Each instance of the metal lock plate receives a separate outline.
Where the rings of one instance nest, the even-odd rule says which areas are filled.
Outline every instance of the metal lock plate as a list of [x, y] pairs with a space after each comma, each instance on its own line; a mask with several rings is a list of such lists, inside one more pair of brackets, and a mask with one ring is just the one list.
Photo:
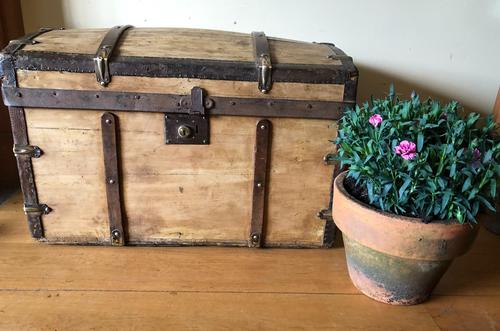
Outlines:
[[168, 144], [203, 144], [201, 145], [209, 144], [209, 127], [208, 118], [204, 115], [174, 114], [165, 114], [165, 143]]
[[205, 100], [204, 91], [199, 87], [193, 87], [191, 91], [190, 97], [186, 96], [181, 98], [178, 105], [181, 110], [186, 111], [186, 113], [165, 114], [165, 144], [200, 144], [202, 145], [209, 144], [209, 124], [208, 115], [205, 111], [205, 107], [210, 108], [210, 103], [214, 103], [209, 99]]

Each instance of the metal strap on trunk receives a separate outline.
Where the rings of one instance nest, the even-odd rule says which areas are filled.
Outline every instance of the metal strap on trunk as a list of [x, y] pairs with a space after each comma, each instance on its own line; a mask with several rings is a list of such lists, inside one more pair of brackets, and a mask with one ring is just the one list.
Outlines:
[[119, 163], [118, 156], [117, 117], [111, 113], [107, 112], [102, 115], [101, 120], [102, 138], [105, 172], [105, 180], [109, 220], [110, 234], [110, 241], [113, 246], [123, 246], [125, 243], [125, 236], [123, 228], [123, 222], [121, 200]]
[[118, 42], [124, 31], [132, 27], [131, 25], [125, 25], [123, 26], [116, 26], [109, 30], [104, 37], [95, 55], [94, 60], [95, 71], [97, 80], [102, 86], [106, 86], [110, 83], [111, 79], [109, 68], [109, 61], [116, 46]]
[[251, 226], [248, 244], [249, 247], [261, 247], [265, 239], [264, 237], [267, 199], [267, 189], [269, 165], [270, 145], [272, 124], [268, 119], [264, 119], [257, 122], [256, 133], [256, 138], [254, 150], [254, 177]]
[[54, 30], [51, 28], [40, 28], [39, 30], [28, 34], [18, 39], [12, 40], [9, 43], [3, 50], [2, 52], [5, 54], [13, 54], [24, 46], [27, 45], [35, 44], [40, 43], [34, 39], [42, 34]]
[[252, 32], [252, 41], [254, 52], [255, 59], [258, 75], [258, 88], [262, 93], [266, 93], [270, 91], [272, 87], [272, 64], [268, 41], [266, 36], [265, 36], [264, 32]]

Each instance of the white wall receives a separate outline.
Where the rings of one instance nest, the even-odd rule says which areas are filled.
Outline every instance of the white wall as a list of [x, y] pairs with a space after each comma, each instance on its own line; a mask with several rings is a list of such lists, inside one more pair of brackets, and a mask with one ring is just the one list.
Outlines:
[[249, 33], [254, 30], [263, 30], [268, 35], [308, 41], [326, 41], [333, 42], [353, 57], [360, 70], [359, 103], [373, 94], [379, 96], [386, 92], [388, 84], [392, 81], [396, 83], [396, 90], [407, 95], [412, 89], [444, 100], [455, 99], [464, 104], [467, 109], [487, 113], [491, 112], [500, 81], [500, 0], [422, 0], [418, 1], [388, 0], [310, 0], [306, 1], [220, 0], [157, 1], [146, 0], [22, 0], [26, 31], [30, 31], [42, 26], [64, 26], [68, 28], [105, 27], [126, 23], [138, 26], [157, 26], [190, 27], [229, 30]]

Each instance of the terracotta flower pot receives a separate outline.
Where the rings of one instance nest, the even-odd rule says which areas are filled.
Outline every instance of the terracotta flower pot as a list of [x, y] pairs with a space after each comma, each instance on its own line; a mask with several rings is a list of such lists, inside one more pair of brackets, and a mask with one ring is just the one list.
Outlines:
[[478, 226], [434, 222], [427, 224], [416, 218], [404, 217], [378, 210], [357, 200], [346, 191], [343, 184], [347, 171], [336, 177], [334, 189], [333, 219], [342, 232], [350, 278], [356, 287], [364, 294], [380, 302], [398, 305], [411, 305], [425, 301], [450, 265], [454, 258], [467, 252], [476, 237]]

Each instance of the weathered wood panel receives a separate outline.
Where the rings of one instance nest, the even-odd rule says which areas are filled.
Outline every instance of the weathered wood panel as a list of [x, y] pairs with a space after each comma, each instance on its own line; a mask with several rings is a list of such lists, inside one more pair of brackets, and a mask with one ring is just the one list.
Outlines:
[[[174, 28], [135, 28], [125, 32], [118, 45], [115, 55], [126, 56], [137, 56], [204, 59], [238, 61], [254, 61], [251, 39], [250, 34], [210, 30]], [[108, 29], [88, 29], [82, 30], [71, 29], [67, 30], [54, 30], [36, 38], [41, 43], [34, 45], [28, 45], [24, 49], [28, 51], [43, 51], [88, 54], [94, 54]], [[303, 42], [268, 37], [270, 46], [271, 55], [274, 63], [341, 65], [340, 61], [329, 58], [331, 51], [327, 46]]]
[[165, 78], [143, 77], [114, 76], [112, 82], [106, 87], [100, 86], [96, 81], [95, 73], [78, 73], [39, 71], [18, 70], [17, 73], [19, 86], [29, 88], [71, 89], [76, 90], [98, 90], [149, 93], [189, 94], [193, 86], [197, 86], [207, 90], [208, 94], [214, 96], [257, 98], [270, 98], [296, 100], [302, 100], [343, 101], [344, 84], [316, 84], [275, 82], [270, 92], [264, 95], [257, 88], [257, 82], [215, 80], [184, 78]]
[[134, 249], [106, 247], [86, 247], [41, 245], [34, 243], [26, 230], [25, 217], [22, 212], [22, 196], [20, 192], [0, 207], [0, 330], [37, 329], [49, 330], [128, 329], [152, 330], [169, 329], [288, 329], [437, 330], [496, 330], [500, 324], [500, 264], [495, 263], [500, 246], [499, 238], [482, 228], [471, 252], [455, 261], [428, 302], [413, 307], [396, 307], [375, 302], [358, 292], [350, 281], [346, 267], [344, 250], [340, 248], [328, 250], [288, 250], [284, 249], [258, 250], [224, 248], [150, 248]]
[[[85, 292], [81, 291], [65, 292], [44, 291], [0, 292], [0, 304], [3, 308], [0, 329], [7, 330], [25, 329], [58, 330], [126, 330], [295, 330], [396, 330], [441, 331], [423, 305], [402, 309], [398, 307], [382, 306], [361, 295], [322, 295], [275, 293], [216, 293], [154, 292], [139, 293], [129, 292]], [[480, 326], [489, 326], [486, 321], [481, 321], [476, 310], [468, 308], [468, 317], [480, 321]], [[486, 303], [496, 303], [498, 299], [484, 300], [487, 311], [495, 314], [499, 311], [492, 306], [488, 307]], [[451, 321], [443, 324], [452, 328], [457, 325]], [[468, 325], [478, 325], [468, 321]], [[467, 307], [462, 304], [460, 309]]]
[[[207, 146], [164, 145], [164, 126], [162, 114], [126, 113], [115, 112], [119, 119], [125, 214], [128, 221], [129, 234], [131, 242], [194, 241], [246, 241], [249, 233], [255, 128], [258, 118], [240, 117], [211, 117], [211, 144]], [[47, 240], [54, 241], [106, 242], [108, 238], [107, 218], [100, 124], [101, 112], [82, 110], [74, 113], [63, 110], [26, 109], [30, 142], [41, 147], [45, 153], [41, 158], [34, 160], [33, 165], [40, 201], [49, 204], [55, 211], [43, 217]], [[337, 133], [335, 125], [332, 121], [296, 119], [273, 119], [267, 238], [267, 243], [306, 244], [321, 245], [324, 222], [316, 218], [316, 212], [328, 205], [330, 168], [322, 164], [322, 156], [334, 148], [328, 141]]]

